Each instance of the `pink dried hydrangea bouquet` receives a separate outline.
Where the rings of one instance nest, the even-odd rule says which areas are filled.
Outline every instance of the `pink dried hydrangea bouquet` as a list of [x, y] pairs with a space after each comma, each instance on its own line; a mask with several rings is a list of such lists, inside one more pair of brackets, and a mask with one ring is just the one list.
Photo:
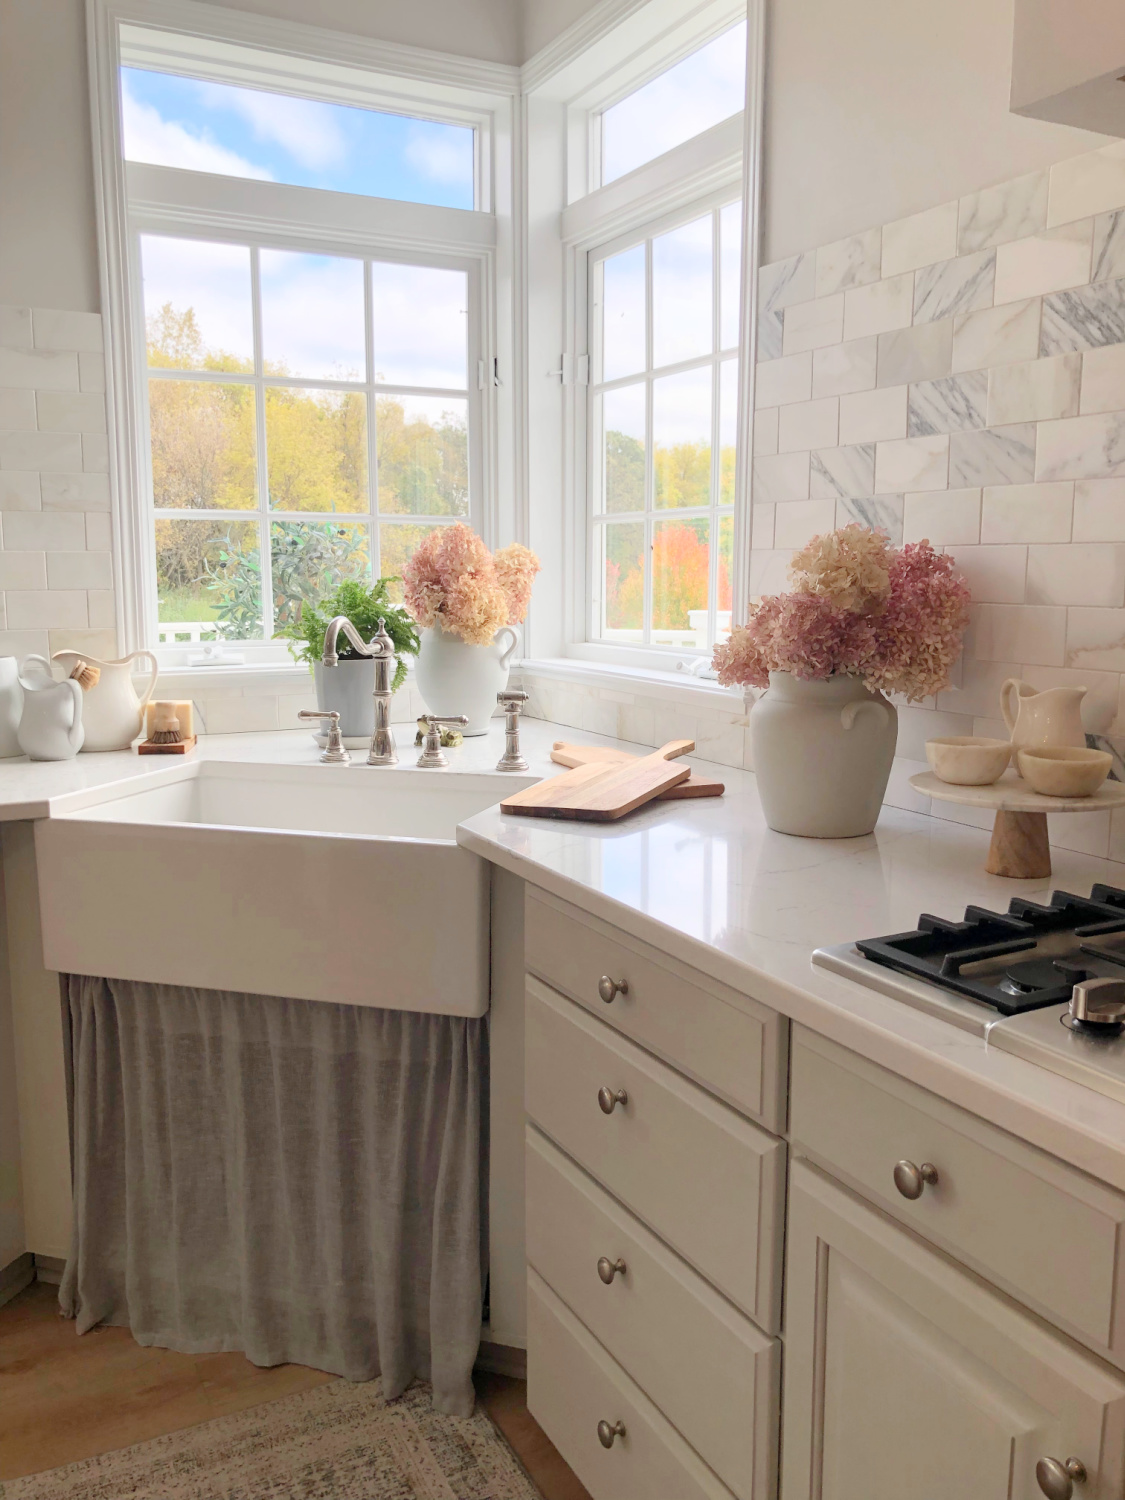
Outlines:
[[894, 753], [897, 714], [882, 692], [896, 693], [913, 703], [947, 688], [969, 618], [970, 592], [949, 558], [925, 541], [894, 547], [882, 533], [853, 524], [812, 540], [790, 560], [791, 591], [762, 598], [751, 610], [749, 620], [716, 649], [714, 662], [721, 684], [770, 688], [751, 713], [751, 744], [764, 810], [770, 826], [780, 831], [823, 837], [855, 836], [872, 830], [884, 795]]
[[[431, 531], [403, 569], [404, 605], [421, 629], [421, 645], [416, 670], [418, 686], [429, 712], [445, 717], [468, 716], [467, 735], [484, 734], [496, 705], [496, 693], [506, 687], [509, 663], [517, 638], [511, 627], [524, 621], [540, 563], [533, 552], [516, 543], [493, 554], [470, 527], [460, 523]], [[509, 638], [505, 644], [499, 640], [504, 632]]]

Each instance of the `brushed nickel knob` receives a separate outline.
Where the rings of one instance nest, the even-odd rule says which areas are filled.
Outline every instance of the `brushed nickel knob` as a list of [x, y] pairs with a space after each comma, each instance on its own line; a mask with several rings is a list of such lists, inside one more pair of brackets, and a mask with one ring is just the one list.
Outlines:
[[598, 1104], [604, 1114], [611, 1115], [618, 1104], [625, 1106], [628, 1102], [627, 1092], [623, 1089], [612, 1090], [607, 1086], [602, 1086], [598, 1092]]
[[629, 989], [627, 980], [615, 981], [608, 975], [602, 975], [598, 982], [598, 993], [602, 1001], [607, 1004], [611, 1004], [618, 994], [627, 994]]
[[608, 1257], [602, 1256], [597, 1260], [597, 1269], [600, 1279], [607, 1285], [611, 1285], [616, 1274], [624, 1275], [626, 1271], [626, 1264], [623, 1259], [619, 1258], [615, 1261], [611, 1261]]
[[612, 1424], [602, 1418], [597, 1425], [597, 1435], [602, 1446], [608, 1450], [612, 1447], [616, 1437], [625, 1435], [626, 1430], [622, 1421], [618, 1420]]
[[919, 1166], [904, 1158], [896, 1163], [893, 1174], [895, 1186], [902, 1196], [909, 1200], [916, 1200], [921, 1197], [926, 1185], [935, 1186], [939, 1180], [937, 1168], [928, 1162]]
[[1036, 1477], [1040, 1490], [1048, 1500], [1070, 1500], [1074, 1493], [1074, 1483], [1085, 1483], [1088, 1474], [1083, 1463], [1073, 1456], [1062, 1462], [1051, 1456], [1045, 1456], [1039, 1459], [1036, 1468]]

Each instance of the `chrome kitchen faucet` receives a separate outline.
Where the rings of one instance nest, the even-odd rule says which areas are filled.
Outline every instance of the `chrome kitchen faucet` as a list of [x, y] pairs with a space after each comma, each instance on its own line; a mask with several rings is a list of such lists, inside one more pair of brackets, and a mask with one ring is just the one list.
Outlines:
[[394, 644], [385, 629], [385, 618], [379, 617], [377, 631], [369, 644], [365, 644], [352, 623], [345, 615], [334, 617], [327, 628], [322, 656], [323, 665], [330, 667], [338, 666], [339, 658], [336, 648], [339, 632], [343, 632], [353, 647], [360, 655], [373, 659], [375, 664], [375, 684], [373, 694], [375, 719], [367, 763], [373, 766], [394, 766], [399, 762], [390, 725], [391, 693], [391, 666], [395, 659]]

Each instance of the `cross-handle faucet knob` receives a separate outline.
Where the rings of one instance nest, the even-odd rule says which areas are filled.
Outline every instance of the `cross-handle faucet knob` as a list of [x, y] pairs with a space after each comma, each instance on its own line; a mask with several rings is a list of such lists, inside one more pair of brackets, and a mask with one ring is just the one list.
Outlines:
[[1106, 1028], [1119, 1028], [1125, 1019], [1125, 980], [1109, 977], [1092, 977], [1074, 985], [1069, 1006], [1069, 1019], [1072, 1024], [1085, 1029]]
[[465, 726], [469, 721], [465, 715], [449, 716], [442, 716], [427, 714], [421, 717], [428, 727], [424, 737], [422, 752], [417, 761], [417, 768], [438, 768], [448, 766], [449, 762], [443, 751], [441, 744], [440, 730], [442, 726]]
[[495, 769], [501, 772], [516, 772], [529, 770], [529, 766], [521, 751], [519, 739], [519, 718], [529, 696], [526, 692], [515, 690], [507, 690], [497, 693], [497, 701], [503, 707], [505, 714], [505, 751]]
[[299, 710], [298, 719], [309, 721], [324, 720], [327, 724], [327, 736], [326, 743], [319, 758], [321, 762], [331, 764], [350, 764], [350, 754], [344, 745], [340, 729], [340, 713], [335, 710]]

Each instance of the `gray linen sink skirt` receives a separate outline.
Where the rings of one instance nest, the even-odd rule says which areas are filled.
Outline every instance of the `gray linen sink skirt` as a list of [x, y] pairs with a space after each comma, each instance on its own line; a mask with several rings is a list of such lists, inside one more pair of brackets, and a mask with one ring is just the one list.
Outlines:
[[63, 980], [64, 1031], [68, 1039], [74, 1214], [71, 1250], [60, 1290], [60, 1305], [82, 1333], [101, 1322], [129, 1327], [138, 1342], [187, 1352], [242, 1351], [258, 1366], [297, 1362], [362, 1382], [380, 1374], [391, 1399], [417, 1377], [432, 1381], [437, 1410], [467, 1416], [474, 1406], [471, 1373], [479, 1342], [484, 1284], [487, 1069], [487, 1019], [418, 1014], [68, 975]]

